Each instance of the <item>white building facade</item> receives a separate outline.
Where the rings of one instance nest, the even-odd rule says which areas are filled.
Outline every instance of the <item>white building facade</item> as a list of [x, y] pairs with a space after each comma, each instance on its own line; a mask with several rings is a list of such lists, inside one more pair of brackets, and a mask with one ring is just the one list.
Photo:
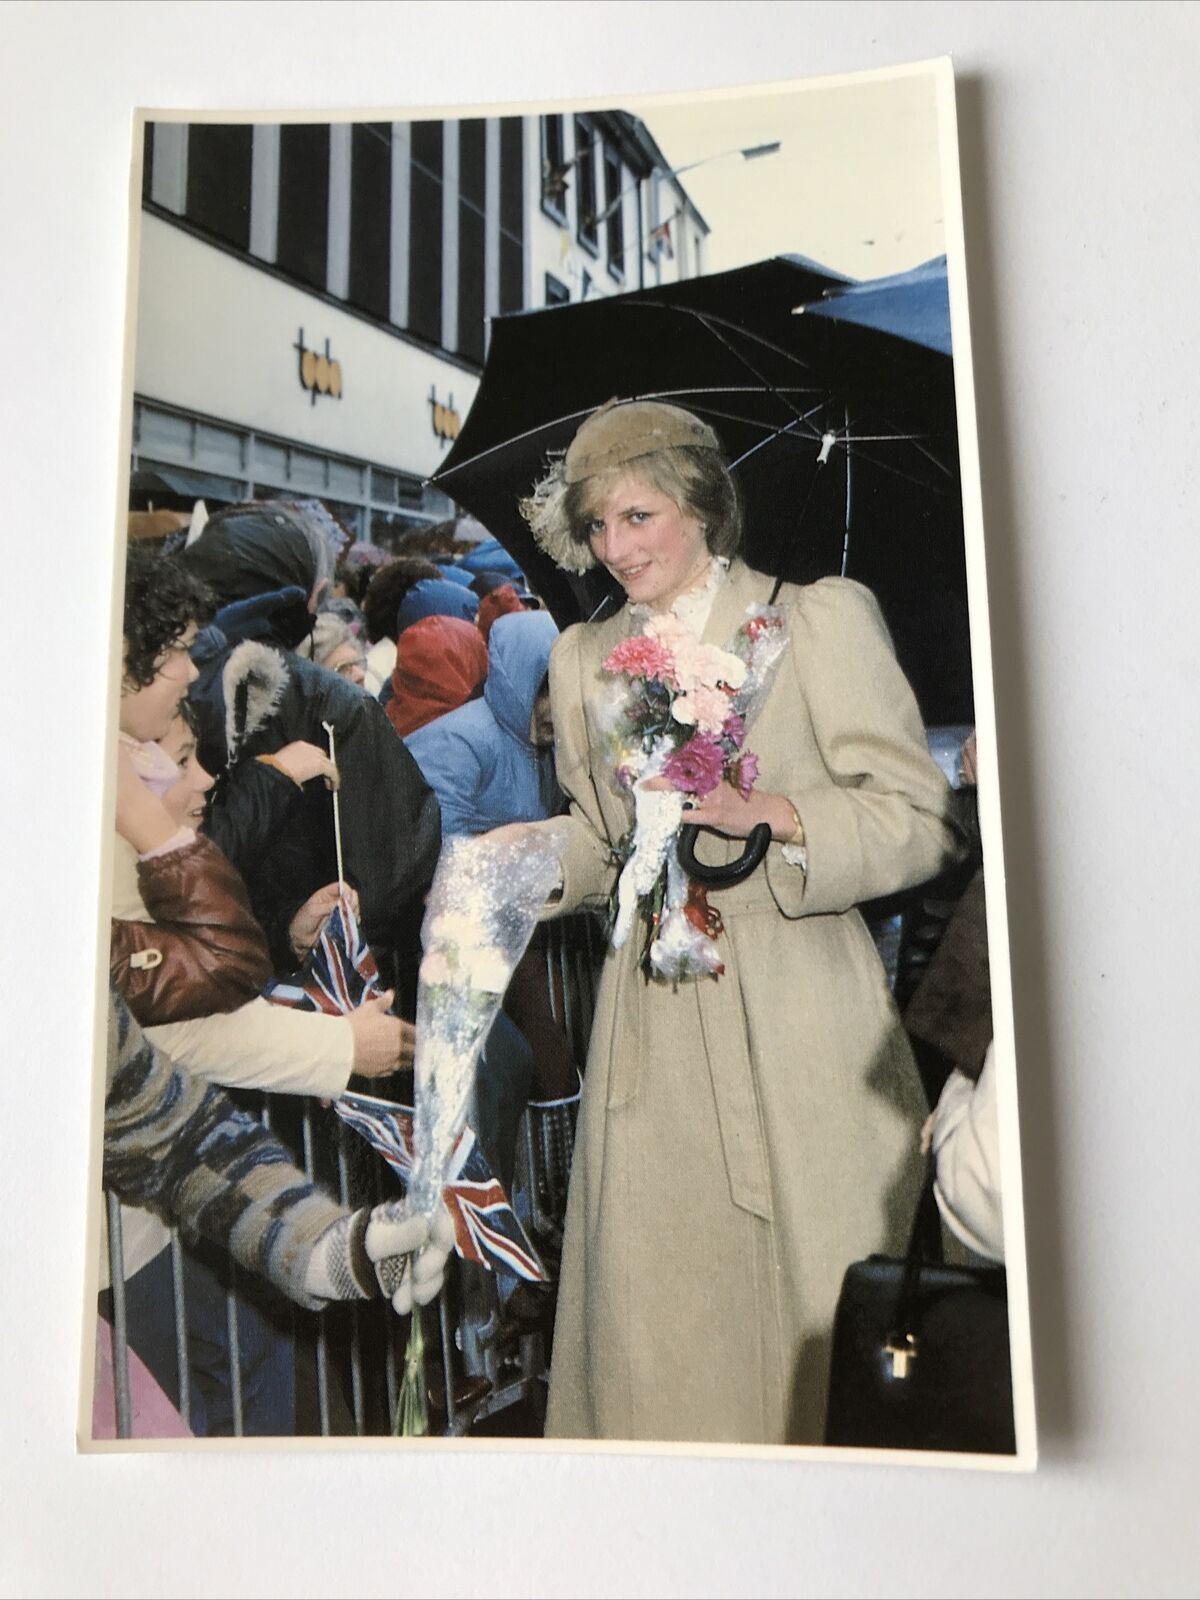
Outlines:
[[490, 320], [499, 314], [669, 282], [702, 271], [705, 224], [640, 121], [624, 112], [411, 122], [242, 124], [155, 122], [145, 129], [134, 383], [133, 488], [143, 503], [164, 494], [221, 501], [310, 494], [323, 499], [356, 537], [390, 546], [404, 530], [454, 514], [451, 502], [424, 481], [438, 467], [478, 388]]

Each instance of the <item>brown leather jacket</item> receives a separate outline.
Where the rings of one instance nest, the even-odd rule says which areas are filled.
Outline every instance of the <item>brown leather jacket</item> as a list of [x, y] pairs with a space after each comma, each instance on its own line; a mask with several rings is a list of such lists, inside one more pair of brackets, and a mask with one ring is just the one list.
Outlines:
[[259, 993], [272, 975], [266, 937], [252, 913], [242, 879], [222, 851], [210, 839], [199, 837], [178, 849], [137, 864], [139, 890], [152, 921], [111, 920], [110, 976], [139, 1023], [148, 1026], [236, 1010]]

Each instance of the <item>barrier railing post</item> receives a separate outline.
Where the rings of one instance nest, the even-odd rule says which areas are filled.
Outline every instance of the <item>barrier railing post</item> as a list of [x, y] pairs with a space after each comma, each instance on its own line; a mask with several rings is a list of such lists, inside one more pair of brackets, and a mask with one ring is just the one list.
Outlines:
[[[361, 1437], [365, 1431], [365, 1415], [360, 1310], [358, 1303], [351, 1307], [350, 1363], [351, 1373], [352, 1405], [356, 1435]], [[344, 1124], [339, 1121], [336, 1132], [339, 1192], [342, 1205], [351, 1206], [346, 1140], [348, 1135]]]
[[[322, 1438], [331, 1434], [328, 1380], [328, 1364], [327, 1333], [323, 1316], [317, 1318], [316, 1356], [318, 1404]], [[304, 1169], [310, 1181], [315, 1181], [314, 1145], [311, 1102], [305, 1101], [302, 1114]]]
[[181, 1240], [177, 1229], [171, 1228], [170, 1243], [177, 1365], [180, 1414], [190, 1427], [191, 1398], [190, 1393], [190, 1366], [188, 1352], [186, 1310], [184, 1287], [184, 1264]]
[[128, 1335], [120, 1201], [114, 1193], [105, 1191], [107, 1214], [111, 1292], [113, 1305], [112, 1354], [117, 1437], [123, 1439], [132, 1438], [132, 1415], [128, 1359]]

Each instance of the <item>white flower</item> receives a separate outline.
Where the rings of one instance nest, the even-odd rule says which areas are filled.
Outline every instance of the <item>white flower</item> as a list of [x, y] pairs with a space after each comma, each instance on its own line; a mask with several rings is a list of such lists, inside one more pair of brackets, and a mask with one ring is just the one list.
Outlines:
[[682, 695], [673, 702], [671, 708], [671, 715], [674, 720], [685, 726], [694, 726], [697, 720], [697, 715], [693, 699], [688, 695]]
[[421, 963], [419, 973], [420, 981], [428, 985], [447, 984], [455, 981], [451, 966], [444, 952], [439, 949], [432, 949], [425, 954]]
[[502, 952], [494, 947], [465, 952], [463, 964], [463, 978], [471, 987], [493, 993], [503, 993], [510, 979], [512, 968]]
[[734, 690], [739, 689], [745, 681], [747, 670], [745, 662], [739, 657], [730, 652], [711, 647], [713, 655], [712, 665], [718, 680], [724, 683]]
[[428, 945], [441, 944], [469, 947], [479, 942], [482, 934], [481, 921], [458, 913], [442, 912], [429, 925], [427, 939]]

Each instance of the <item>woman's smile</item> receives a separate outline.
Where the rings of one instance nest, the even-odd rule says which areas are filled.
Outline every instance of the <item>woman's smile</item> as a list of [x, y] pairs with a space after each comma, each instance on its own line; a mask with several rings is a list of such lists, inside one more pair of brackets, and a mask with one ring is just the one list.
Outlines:
[[702, 525], [667, 496], [631, 474], [619, 480], [595, 505], [585, 525], [592, 552], [622, 586], [631, 601], [666, 611], [679, 596], [698, 586], [707, 574], [711, 560]]

